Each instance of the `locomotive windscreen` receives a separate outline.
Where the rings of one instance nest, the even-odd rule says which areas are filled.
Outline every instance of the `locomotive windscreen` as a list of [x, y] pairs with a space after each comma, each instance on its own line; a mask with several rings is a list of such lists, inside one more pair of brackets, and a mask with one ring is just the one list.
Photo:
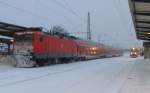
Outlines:
[[32, 41], [33, 39], [33, 35], [34, 37], [33, 33], [31, 33], [19, 32], [20, 33], [15, 33], [14, 37], [15, 39], [15, 41]]

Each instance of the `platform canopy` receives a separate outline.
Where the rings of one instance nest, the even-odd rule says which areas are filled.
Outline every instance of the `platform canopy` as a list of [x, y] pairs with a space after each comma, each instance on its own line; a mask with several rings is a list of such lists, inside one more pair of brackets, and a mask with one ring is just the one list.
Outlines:
[[3, 22], [0, 22], [0, 35], [6, 36], [13, 37], [14, 32], [27, 31], [41, 31], [42, 28], [40, 27], [25, 27], [16, 25]]
[[40, 27], [26, 27], [20, 26], [13, 24], [2, 22], [0, 22], [0, 43], [4, 43], [11, 44], [13, 39], [14, 38], [12, 38], [15, 32], [28, 31], [42, 31], [42, 28]]
[[137, 38], [141, 40], [148, 40], [149, 42], [150, 38], [150, 0], [129, 0], [129, 3], [133, 19], [133, 20], [135, 27]]
[[1, 22], [0, 23], [0, 35], [9, 36], [13, 36], [13, 33], [17, 31], [23, 31], [27, 29], [26, 27], [19, 26], [7, 23]]

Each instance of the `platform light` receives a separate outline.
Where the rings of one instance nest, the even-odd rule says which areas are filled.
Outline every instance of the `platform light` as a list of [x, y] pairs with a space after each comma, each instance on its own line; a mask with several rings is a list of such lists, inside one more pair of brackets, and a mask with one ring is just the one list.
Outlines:
[[146, 34], [150, 35], [150, 31], [149, 33]]

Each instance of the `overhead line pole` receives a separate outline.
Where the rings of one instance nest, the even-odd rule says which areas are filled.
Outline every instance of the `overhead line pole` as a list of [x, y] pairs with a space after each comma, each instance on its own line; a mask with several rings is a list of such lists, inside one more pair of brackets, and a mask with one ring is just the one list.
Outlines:
[[91, 21], [90, 16], [90, 12], [88, 12], [87, 27], [87, 40], [91, 40], [92, 39], [91, 36]]

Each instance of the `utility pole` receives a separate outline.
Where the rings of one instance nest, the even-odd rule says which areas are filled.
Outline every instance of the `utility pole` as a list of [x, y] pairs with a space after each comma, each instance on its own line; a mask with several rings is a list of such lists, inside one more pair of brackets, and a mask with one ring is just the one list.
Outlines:
[[88, 12], [88, 13], [87, 26], [87, 39], [89, 40], [93, 39], [91, 37], [91, 23], [90, 16], [90, 12]]

